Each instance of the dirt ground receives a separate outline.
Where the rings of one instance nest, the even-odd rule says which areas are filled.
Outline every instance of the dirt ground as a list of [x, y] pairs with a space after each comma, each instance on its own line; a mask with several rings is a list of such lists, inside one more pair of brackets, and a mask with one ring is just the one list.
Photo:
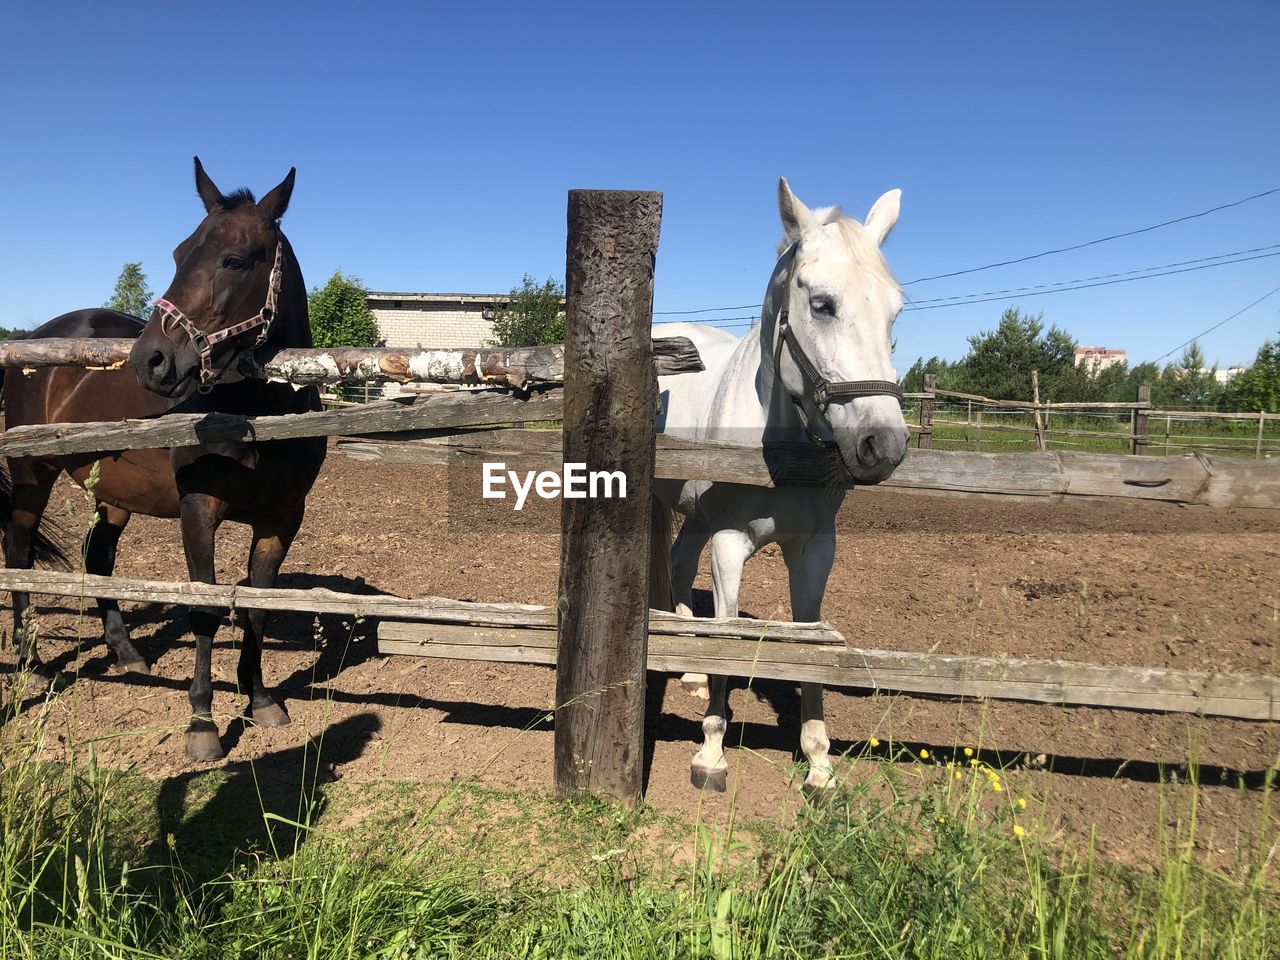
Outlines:
[[[1215, 511], [1129, 504], [1071, 506], [920, 496], [863, 488], [847, 499], [824, 615], [854, 646], [1072, 660], [1184, 669], [1280, 673], [1280, 511]], [[1236, 865], [1258, 840], [1264, 808], [1263, 774], [1280, 753], [1275, 725], [1103, 709], [947, 701], [831, 690], [826, 699], [833, 753], [925, 749], [940, 763], [971, 745], [992, 766], [1007, 766], [1010, 795], [1028, 797], [1038, 830], [1050, 839], [1081, 840], [1095, 827], [1102, 855], [1142, 863], [1163, 858], [1161, 837], [1189, 815], [1185, 762], [1201, 762], [1197, 847], [1212, 865]], [[501, 789], [548, 790], [551, 781], [554, 672], [546, 667], [378, 657], [370, 624], [281, 613], [269, 625], [264, 669], [295, 721], [283, 729], [246, 728], [234, 718], [242, 704], [234, 692], [235, 630], [224, 625], [214, 651], [215, 711], [232, 764], [294, 750], [309, 736], [321, 737], [335, 777], [442, 782], [463, 778]], [[465, 496], [465, 481], [440, 469], [360, 463], [332, 452], [310, 500], [307, 519], [285, 565], [280, 585], [496, 601], [554, 602], [559, 554], [557, 505], [535, 504], [516, 517], [509, 503]], [[73, 607], [45, 602], [39, 618], [42, 657], [79, 677], [48, 713], [49, 758], [65, 757], [68, 746], [98, 736], [97, 761], [166, 778], [198, 771], [181, 753], [192, 652], [181, 611], [142, 604], [125, 609], [136, 643], [154, 667], [152, 677], [115, 676], [93, 612], [80, 624]], [[778, 681], [735, 685], [731, 697], [730, 793], [702, 796], [689, 785], [688, 764], [700, 734], [701, 703], [682, 691], [675, 677], [651, 676], [649, 802], [661, 810], [712, 819], [775, 819], [802, 802], [793, 773], [798, 741], [799, 694]], [[186, 579], [177, 523], [136, 517], [120, 542], [119, 576]], [[773, 547], [749, 562], [742, 597], [743, 613], [764, 618], [788, 617], [786, 574]], [[218, 546], [220, 581], [244, 577], [249, 531], [227, 525]], [[82, 526], [88, 514], [82, 493], [63, 480], [54, 497], [52, 513], [79, 505], [68, 526]], [[707, 613], [710, 585], [705, 556], [698, 600]], [[41, 710], [35, 697], [25, 702], [28, 722]], [[5, 678], [11, 676], [12, 650], [3, 651]]]

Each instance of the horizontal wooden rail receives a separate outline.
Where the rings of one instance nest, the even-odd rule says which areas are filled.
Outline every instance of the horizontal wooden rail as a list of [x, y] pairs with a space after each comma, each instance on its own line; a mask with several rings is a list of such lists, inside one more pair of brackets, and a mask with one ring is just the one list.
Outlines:
[[[1280, 462], [1248, 461], [1198, 455], [1162, 458], [1060, 451], [997, 454], [911, 448], [904, 463], [880, 486], [902, 491], [1078, 500], [1116, 498], [1225, 507], [1280, 508]], [[807, 444], [778, 444], [760, 448], [658, 435], [656, 477], [666, 479], [703, 480], [762, 486], [827, 486], [840, 474], [835, 455]], [[396, 463], [458, 464], [503, 461], [508, 469], [535, 470], [560, 469], [562, 457], [560, 435], [553, 431], [500, 430], [475, 432], [416, 441], [345, 441], [338, 444], [339, 451], [359, 459]]]
[[[1262, 675], [1187, 672], [1161, 669], [1099, 666], [1059, 661], [1034, 661], [860, 649], [837, 644], [803, 644], [724, 638], [662, 636], [649, 639], [648, 666], [653, 670], [819, 682], [825, 685], [955, 697], [1009, 699], [1064, 705], [1114, 707], [1139, 710], [1188, 713], [1256, 720], [1280, 720], [1280, 680]], [[381, 653], [471, 660], [555, 664], [556, 636], [554, 629], [503, 628], [493, 629], [431, 624], [383, 622], [377, 629]]]
[[[1259, 720], [1280, 720], [1280, 681], [1268, 676], [1100, 666], [1055, 661], [1030, 661], [848, 648], [842, 635], [826, 623], [793, 623], [732, 618], [691, 618], [650, 610], [650, 669], [781, 679], [900, 692], [1191, 713]], [[236, 609], [281, 610], [380, 618], [379, 645], [381, 652], [461, 659], [553, 664], [556, 645], [556, 611], [550, 607], [510, 603], [474, 603], [435, 597], [407, 599], [384, 595], [354, 595], [318, 588], [304, 590], [195, 583], [174, 583], [45, 571], [0, 569], [0, 589], [52, 595]]]
[[1075, 437], [1101, 439], [1112, 439], [1130, 443], [1134, 435], [1130, 432], [1121, 433], [1117, 432], [1092, 431], [1044, 428], [1040, 432], [1033, 426], [1024, 426], [986, 421], [980, 423], [976, 421], [957, 421], [935, 418], [932, 422], [933, 426], [946, 426], [987, 431], [1010, 432], [1036, 435], [1042, 431], [1046, 437]]
[[130, 449], [151, 449], [219, 442], [251, 442], [317, 436], [350, 436], [561, 419], [563, 411], [562, 390], [553, 389], [522, 399], [497, 391], [418, 394], [336, 410], [253, 418], [221, 413], [195, 414], [169, 414], [152, 419], [82, 423], [60, 423], [12, 427], [0, 436], [0, 455], [9, 457], [82, 453], [110, 453]]
[[[154, 581], [63, 572], [0, 568], [0, 591], [19, 591], [37, 594], [236, 609], [248, 609], [346, 615], [475, 626], [518, 627], [550, 631], [554, 642], [557, 619], [556, 608], [530, 604], [469, 602], [431, 596], [409, 599], [382, 594], [356, 595], [323, 589], [261, 588], [239, 585]], [[844, 637], [825, 622], [799, 623], [738, 618], [688, 618], [669, 612], [650, 610], [650, 632], [661, 636], [682, 635], [844, 646]]]
[[[564, 346], [560, 344], [542, 346], [513, 348], [287, 348], [243, 354], [239, 371], [246, 376], [303, 385], [358, 381], [380, 381], [502, 385], [522, 389], [564, 381]], [[80, 366], [95, 369], [117, 369], [124, 364], [135, 341], [127, 338], [47, 339], [0, 341], [0, 367], [30, 369], [52, 366]], [[695, 345], [686, 337], [655, 337], [653, 343], [655, 372], [660, 376], [699, 371], [704, 368]]]
[[1252, 412], [1193, 411], [1189, 410], [1161, 410], [1153, 409], [1149, 411], [1150, 418], [1165, 418], [1177, 420], [1220, 419], [1238, 420], [1246, 423], [1253, 424], [1260, 420], [1267, 421], [1280, 421], [1280, 413], [1270, 413], [1262, 411]]
[[1121, 410], [1148, 410], [1151, 405], [1146, 401], [1122, 402], [1044, 402], [992, 399], [985, 396], [950, 390], [936, 389], [933, 394], [938, 397], [947, 397], [970, 401], [977, 403], [1019, 410], [1077, 410], [1098, 409]]

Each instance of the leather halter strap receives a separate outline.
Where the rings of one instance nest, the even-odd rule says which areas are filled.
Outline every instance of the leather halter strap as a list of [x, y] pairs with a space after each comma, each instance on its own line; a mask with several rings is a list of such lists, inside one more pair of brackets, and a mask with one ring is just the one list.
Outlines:
[[[791, 356], [811, 385], [809, 395], [818, 410], [825, 413], [831, 401], [876, 396], [892, 396], [900, 403], [905, 399], [899, 383], [884, 380], [830, 381], [821, 374], [805, 352], [790, 328], [788, 311], [784, 308], [779, 314], [775, 331], [773, 356], [775, 376], [781, 386], [781, 359], [784, 346], [789, 349]], [[794, 396], [790, 396], [810, 442], [825, 448], [835, 447], [834, 443], [816, 433], [801, 401]]]
[[225, 375], [231, 363], [216, 372], [212, 363], [213, 348], [218, 344], [255, 329], [261, 328], [253, 346], [258, 347], [264, 345], [269, 335], [271, 325], [277, 314], [277, 305], [282, 285], [283, 235], [277, 222], [276, 227], [278, 239], [265, 302], [257, 314], [244, 321], [208, 334], [201, 330], [174, 304], [163, 298], [158, 298], [153, 305], [160, 315], [161, 328], [167, 335], [170, 325], [177, 325], [185, 331], [200, 356], [200, 381], [202, 386], [211, 386]]

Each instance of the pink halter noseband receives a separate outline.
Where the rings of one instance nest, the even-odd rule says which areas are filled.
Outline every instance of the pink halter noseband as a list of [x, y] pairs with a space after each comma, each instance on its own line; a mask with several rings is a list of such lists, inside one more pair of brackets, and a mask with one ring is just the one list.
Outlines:
[[268, 289], [264, 305], [256, 315], [244, 321], [208, 334], [202, 331], [174, 304], [163, 298], [158, 298], [153, 305], [160, 314], [161, 330], [168, 336], [172, 324], [181, 327], [188, 335], [200, 358], [200, 381], [202, 386], [211, 386], [226, 373], [230, 362], [220, 371], [215, 371], [211, 360], [214, 346], [256, 328], [261, 328], [253, 346], [258, 347], [265, 344], [277, 312], [277, 304], [282, 284], [283, 235], [277, 222], [276, 227], [278, 238], [273, 267], [269, 276]]

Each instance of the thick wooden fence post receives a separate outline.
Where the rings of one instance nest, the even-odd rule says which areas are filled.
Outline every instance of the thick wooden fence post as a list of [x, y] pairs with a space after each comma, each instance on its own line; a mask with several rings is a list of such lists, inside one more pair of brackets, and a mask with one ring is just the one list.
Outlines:
[[1148, 411], [1151, 395], [1151, 386], [1143, 384], [1137, 387], [1137, 403], [1142, 404], [1148, 404], [1147, 408], [1134, 408], [1132, 422], [1132, 453], [1138, 455], [1147, 454], [1149, 427], [1149, 416]]
[[923, 379], [923, 392], [928, 395], [921, 399], [920, 430], [918, 440], [918, 448], [932, 448], [934, 406], [935, 404], [936, 374], [925, 373]]
[[655, 456], [655, 386], [651, 341], [653, 279], [663, 196], [656, 192], [573, 190], [568, 197], [563, 462], [585, 464], [588, 471], [622, 471], [626, 478], [626, 498], [565, 499], [562, 504], [562, 543], [559, 587], [555, 740], [555, 787], [559, 797], [585, 791], [609, 795], [627, 805], [637, 805], [641, 799], [649, 595], [650, 515]]

